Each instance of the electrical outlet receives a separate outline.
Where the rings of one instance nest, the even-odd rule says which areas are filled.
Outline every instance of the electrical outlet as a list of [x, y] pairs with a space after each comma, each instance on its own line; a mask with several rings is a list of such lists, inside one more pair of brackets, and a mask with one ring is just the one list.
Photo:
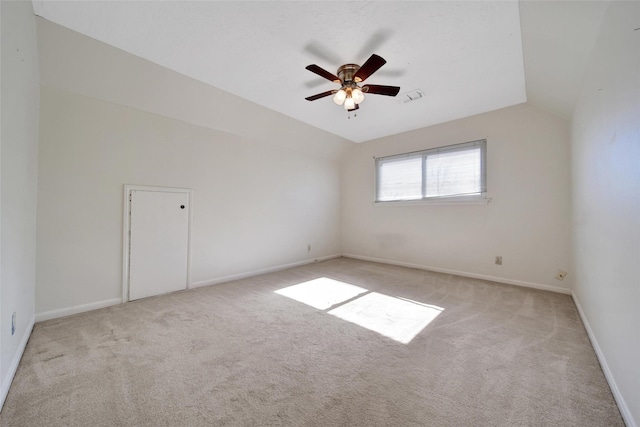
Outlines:
[[556, 279], [561, 281], [565, 278], [568, 273], [567, 272], [562, 270], [558, 270], [555, 276]]
[[13, 335], [15, 334], [16, 324], [16, 312], [13, 312], [12, 316], [11, 327], [11, 335]]
[[498, 265], [502, 265], [502, 256], [495, 256], [495, 264]]

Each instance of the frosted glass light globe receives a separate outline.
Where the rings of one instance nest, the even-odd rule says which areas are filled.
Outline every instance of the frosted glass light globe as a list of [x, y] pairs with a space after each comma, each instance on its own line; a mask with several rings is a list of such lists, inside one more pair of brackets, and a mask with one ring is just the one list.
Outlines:
[[346, 110], [350, 110], [355, 108], [355, 102], [353, 98], [351, 97], [347, 97], [349, 98], [346, 98], [344, 103], [344, 107]]
[[345, 90], [343, 89], [341, 89], [337, 92], [336, 92], [333, 98], [333, 100], [337, 105], [341, 105], [343, 104], [345, 100], [347, 95]]
[[357, 88], [352, 91], [352, 97], [354, 100], [355, 104], [357, 104], [361, 103], [364, 99], [364, 95], [361, 89]]

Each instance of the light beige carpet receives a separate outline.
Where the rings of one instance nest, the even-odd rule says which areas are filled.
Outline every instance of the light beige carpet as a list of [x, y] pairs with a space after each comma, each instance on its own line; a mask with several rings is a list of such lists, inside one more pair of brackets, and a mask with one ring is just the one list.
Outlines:
[[619, 426], [624, 425], [570, 296], [442, 274], [341, 258], [225, 284], [157, 297], [56, 320], [36, 324], [0, 418], [1, 426], [495, 426]]

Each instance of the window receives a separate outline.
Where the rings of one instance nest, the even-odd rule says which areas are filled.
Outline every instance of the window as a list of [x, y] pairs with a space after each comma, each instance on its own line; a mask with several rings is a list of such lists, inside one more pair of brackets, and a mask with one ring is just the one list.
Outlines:
[[479, 140], [470, 142], [391, 156], [376, 158], [376, 202], [384, 202], [422, 200], [457, 197], [482, 196], [486, 193], [486, 140]]

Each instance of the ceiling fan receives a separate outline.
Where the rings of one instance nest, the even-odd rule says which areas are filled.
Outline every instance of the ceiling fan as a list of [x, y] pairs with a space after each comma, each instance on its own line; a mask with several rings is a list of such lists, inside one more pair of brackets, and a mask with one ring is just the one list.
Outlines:
[[363, 82], [386, 63], [385, 59], [373, 53], [368, 60], [361, 66], [354, 64], [346, 64], [339, 67], [337, 71], [337, 76], [327, 71], [315, 64], [307, 66], [306, 69], [326, 79], [341, 85], [340, 89], [331, 90], [304, 98], [310, 102], [330, 95], [334, 95], [333, 99], [336, 104], [343, 105], [346, 110], [350, 112], [358, 109], [360, 104], [364, 99], [364, 93], [391, 96], [396, 96], [401, 88], [396, 86], [374, 85], [366, 85], [360, 86], [359, 83]]

